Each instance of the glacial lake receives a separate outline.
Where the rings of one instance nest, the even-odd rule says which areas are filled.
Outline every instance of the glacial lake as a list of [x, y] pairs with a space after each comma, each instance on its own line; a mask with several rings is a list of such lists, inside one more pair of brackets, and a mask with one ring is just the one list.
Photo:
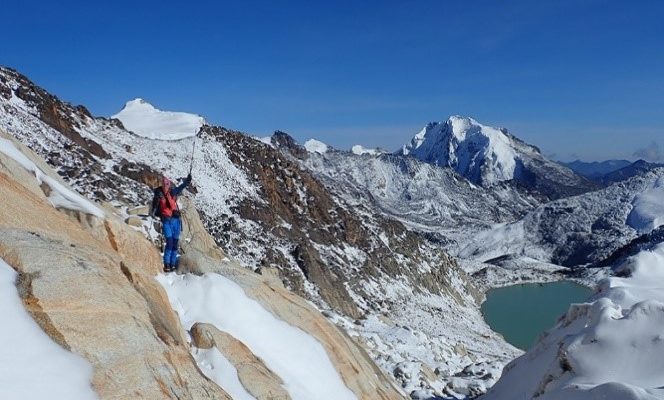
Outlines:
[[486, 300], [481, 307], [482, 313], [486, 321], [493, 330], [503, 335], [506, 341], [518, 348], [526, 350], [535, 343], [540, 334], [554, 326], [559, 316], [563, 315], [568, 309], [571, 303], [578, 303], [585, 302], [593, 292], [590, 288], [568, 281], [539, 284], [535, 283], [521, 284], [488, 290]]

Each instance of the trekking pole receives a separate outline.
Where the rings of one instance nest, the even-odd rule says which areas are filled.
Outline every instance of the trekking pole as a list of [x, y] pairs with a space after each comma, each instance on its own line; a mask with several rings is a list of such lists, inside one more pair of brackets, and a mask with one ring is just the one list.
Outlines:
[[190, 166], [189, 175], [192, 172], [194, 163], [194, 157], [195, 153], [196, 143], [197, 136], [194, 136], [194, 140], [192, 149], [192, 153]]

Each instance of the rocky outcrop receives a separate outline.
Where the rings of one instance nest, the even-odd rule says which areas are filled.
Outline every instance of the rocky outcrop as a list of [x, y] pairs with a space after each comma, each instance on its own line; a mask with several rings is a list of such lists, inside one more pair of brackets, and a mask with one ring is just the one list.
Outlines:
[[202, 375], [191, 358], [184, 334], [164, 292], [152, 277], [160, 269], [159, 255], [153, 246], [137, 233], [120, 222], [110, 218], [103, 221], [97, 218], [58, 211], [50, 205], [30, 174], [11, 159], [0, 154], [0, 197], [4, 200], [0, 212], [0, 256], [19, 273], [17, 285], [25, 307], [47, 334], [63, 347], [89, 360], [94, 367], [93, 387], [102, 398], [201, 398], [228, 398], [220, 388]]

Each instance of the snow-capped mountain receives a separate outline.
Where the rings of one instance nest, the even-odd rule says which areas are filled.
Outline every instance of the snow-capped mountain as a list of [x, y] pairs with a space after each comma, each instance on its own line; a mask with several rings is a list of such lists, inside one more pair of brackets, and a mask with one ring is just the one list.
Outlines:
[[[248, 268], [265, 274], [276, 273], [288, 288], [313, 302], [332, 320], [363, 343], [376, 362], [410, 391], [421, 395], [467, 393], [471, 385], [479, 394], [496, 380], [501, 365], [520, 352], [507, 344], [485, 324], [478, 307], [482, 296], [459, 265], [436, 243], [411, 230], [400, 221], [376, 210], [375, 204], [347, 198], [331, 191], [304, 165], [272, 144], [220, 127], [192, 124], [177, 134], [179, 138], [157, 135], [168, 119], [145, 103], [134, 102], [128, 107], [135, 122], [154, 121], [140, 129], [126, 130], [132, 118], [111, 119], [94, 117], [83, 107], [64, 103], [13, 70], [0, 69], [0, 127], [42, 156], [76, 190], [92, 199], [126, 209], [148, 204], [151, 194], [149, 185], [156, 186], [162, 172], [172, 177], [185, 176], [193, 165], [194, 184], [190, 194], [207, 230], [227, 253]], [[316, 154], [327, 154], [328, 148], [312, 141], [308, 147]], [[462, 372], [473, 365], [468, 371], [494, 370], [495, 374], [475, 374]], [[286, 144], [290, 138], [276, 134], [272, 139]], [[183, 243], [194, 242], [201, 238], [183, 237]]]
[[585, 192], [597, 188], [595, 184], [580, 176], [568, 168], [545, 158], [536, 147], [529, 145], [512, 135], [505, 129], [483, 125], [471, 118], [452, 115], [447, 121], [428, 124], [396, 153], [409, 156], [435, 165], [451, 168], [474, 183], [489, 187], [501, 182], [513, 181], [528, 188], [536, 190], [551, 198], [558, 198]]
[[136, 134], [150, 139], [169, 140], [176, 140], [195, 136], [202, 126], [206, 124], [205, 118], [192, 114], [180, 112], [161, 111], [142, 99], [138, 98], [127, 102], [120, 112], [111, 117], [120, 120], [126, 129]]

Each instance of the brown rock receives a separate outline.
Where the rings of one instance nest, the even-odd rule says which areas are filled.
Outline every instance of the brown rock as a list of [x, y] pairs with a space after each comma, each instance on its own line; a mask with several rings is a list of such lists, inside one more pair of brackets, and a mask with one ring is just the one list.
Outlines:
[[282, 387], [283, 381], [265, 365], [263, 361], [251, 353], [248, 347], [227, 333], [220, 331], [212, 325], [208, 324], [197, 323], [192, 327], [191, 332], [193, 343], [196, 347], [207, 349], [215, 347], [223, 354], [236, 369], [240, 381], [247, 391], [258, 400], [291, 400], [288, 392]]

